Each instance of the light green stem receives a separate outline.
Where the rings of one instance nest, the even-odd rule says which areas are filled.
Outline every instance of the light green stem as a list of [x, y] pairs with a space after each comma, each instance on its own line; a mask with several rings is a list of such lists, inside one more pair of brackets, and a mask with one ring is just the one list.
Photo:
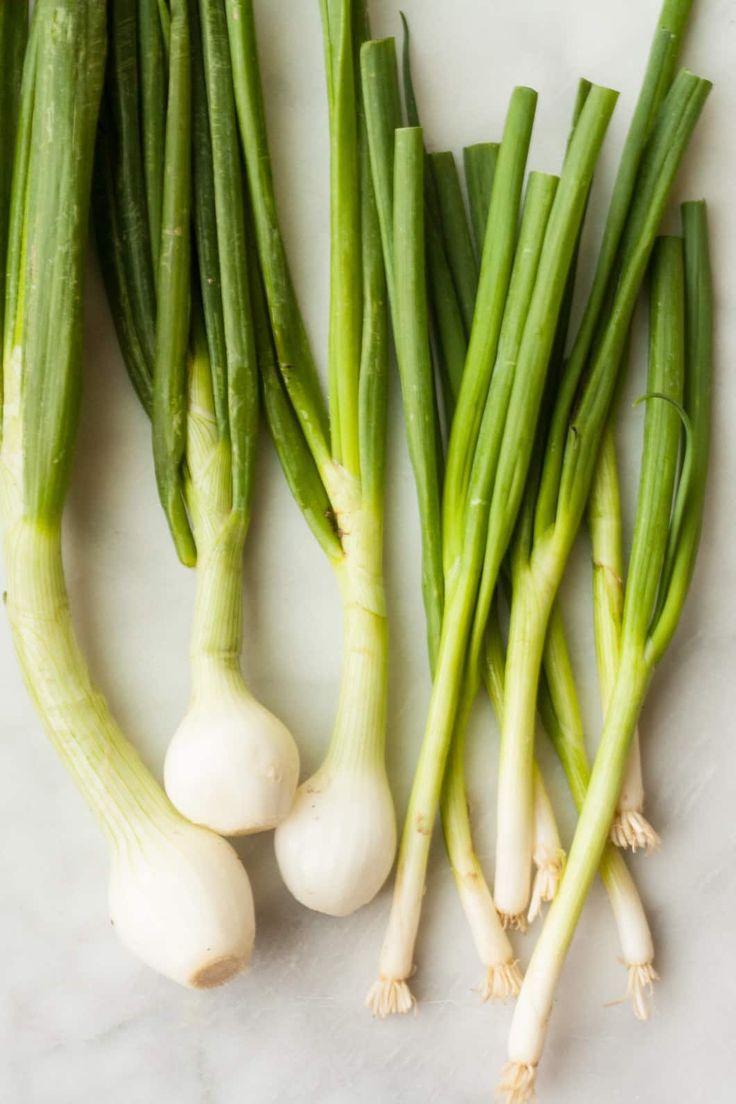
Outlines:
[[49, 738], [113, 846], [133, 845], [152, 821], [173, 823], [180, 820], [143, 762], [117, 726], [102, 695], [94, 687], [74, 633], [64, 581], [59, 530], [27, 519], [9, 521], [5, 534], [5, 557], [7, 576], [7, 609], [17, 654], [29, 693], [40, 715]]
[[651, 673], [639, 654], [632, 652], [622, 658], [602, 737], [566, 866], [556, 897], [551, 906], [534, 951], [516, 1007], [510, 1035], [509, 1052], [513, 1061], [533, 1065], [539, 1061], [556, 984], [586, 898], [605, 849], [610, 825], [614, 815], [630, 745], [649, 682]]
[[538, 682], [547, 627], [555, 592], [554, 582], [534, 566], [518, 570], [515, 577], [507, 654], [499, 765], [497, 824], [497, 850], [494, 899], [501, 913], [513, 917], [525, 912], [529, 903], [533, 837], [533, 772]]

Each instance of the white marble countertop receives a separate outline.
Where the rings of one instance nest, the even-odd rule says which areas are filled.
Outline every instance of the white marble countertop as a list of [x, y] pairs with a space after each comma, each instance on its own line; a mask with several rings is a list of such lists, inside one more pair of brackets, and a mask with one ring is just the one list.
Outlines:
[[[270, 834], [240, 846], [255, 888], [259, 929], [252, 969], [224, 990], [201, 994], [182, 990], [139, 965], [116, 943], [106, 916], [106, 851], [95, 825], [47, 744], [20, 681], [4, 617], [0, 622], [0, 946], [0, 1103], [5, 1104], [305, 1104], [466, 1104], [489, 1099], [502, 1061], [511, 1008], [479, 1005], [478, 966], [439, 840], [432, 858], [415, 982], [418, 1014], [384, 1023], [372, 1022], [362, 1000], [374, 973], [389, 901], [388, 889], [359, 914], [340, 922], [311, 914], [290, 899], [275, 870]], [[717, 83], [677, 186], [677, 196], [709, 198], [718, 300], [717, 380], [712, 481], [700, 562], [678, 635], [653, 685], [642, 725], [650, 815], [665, 840], [660, 854], [632, 862], [653, 924], [660, 980], [653, 1019], [643, 1026], [617, 1001], [625, 982], [606, 901], [595, 887], [562, 978], [539, 1089], [542, 1104], [667, 1104], [678, 1099], [730, 1104], [736, 1077], [733, 916], [736, 912], [734, 722], [736, 559], [736, 375], [736, 232], [734, 120], [736, 116], [736, 1], [700, 0], [685, 56], [688, 65]], [[88, 294], [84, 404], [77, 459], [66, 519], [66, 552], [73, 611], [94, 672], [125, 728], [156, 771], [187, 697], [187, 642], [194, 578], [177, 564], [155, 492], [147, 425], [124, 374], [94, 265]], [[530, 82], [541, 94], [531, 165], [557, 169], [577, 78], [581, 74], [622, 89], [592, 211], [598, 215], [639, 81], [659, 0], [456, 0], [402, 0], [413, 25], [417, 84], [430, 146], [442, 148], [498, 137], [511, 85]], [[291, 499], [265, 439], [246, 567], [246, 668], [256, 692], [283, 716], [300, 741], [305, 771], [317, 764], [328, 739], [339, 673], [339, 608], [333, 577]], [[317, 0], [259, 0], [258, 7], [265, 81], [285, 232], [315, 349], [325, 361], [328, 235], [326, 123]], [[414, 489], [402, 439], [396, 386], [392, 397], [387, 557], [392, 641], [389, 758], [399, 804], [405, 803], [428, 698]], [[472, 802], [482, 858], [492, 855], [496, 735], [488, 710], [479, 708], [472, 749]], [[585, 547], [574, 561], [566, 603], [591, 734], [598, 733]], [[641, 412], [626, 408], [622, 433], [628, 446], [625, 476], [631, 490], [641, 432]], [[572, 812], [560, 771], [542, 751], [560, 821], [569, 840]], [[371, 0], [377, 34], [398, 31], [397, 0]], [[525, 960], [531, 938], [518, 944]]]

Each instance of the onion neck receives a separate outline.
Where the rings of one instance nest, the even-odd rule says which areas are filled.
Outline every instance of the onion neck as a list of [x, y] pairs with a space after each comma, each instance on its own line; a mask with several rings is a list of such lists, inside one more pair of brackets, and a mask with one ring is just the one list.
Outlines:
[[382, 561], [382, 520], [380, 511], [362, 501], [350, 477], [344, 472], [331, 493], [345, 557], [335, 565], [343, 607], [343, 658], [337, 714], [325, 766], [385, 772], [385, 740], [387, 697], [387, 669], [388, 641]]
[[246, 527], [242, 519], [236, 514], [228, 514], [215, 531], [197, 539], [198, 555], [196, 574], [196, 593], [190, 647], [190, 655], [193, 697], [195, 701], [206, 695], [232, 690], [243, 693], [244, 685], [240, 665], [242, 641], [242, 561]]
[[7, 607], [12, 633], [24, 680], [50, 739], [111, 843], [117, 846], [134, 845], [155, 822], [161, 827], [178, 822], [178, 815], [112, 717], [104, 697], [94, 687], [73, 628], [64, 579], [59, 525], [23, 519], [10, 521], [5, 532], [7, 583]]

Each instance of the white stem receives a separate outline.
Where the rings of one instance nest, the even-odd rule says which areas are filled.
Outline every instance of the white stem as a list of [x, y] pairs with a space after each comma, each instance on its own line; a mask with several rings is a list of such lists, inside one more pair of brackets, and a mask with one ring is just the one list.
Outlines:
[[496, 864], [494, 898], [501, 914], [510, 918], [525, 914], [530, 902], [531, 890], [531, 867], [534, 839], [534, 748], [538, 683], [552, 594], [532, 570], [521, 572], [514, 585], [507, 656], [499, 765]]
[[555, 896], [564, 865], [564, 855], [552, 806], [540, 771], [535, 762], [534, 771], [534, 838], [533, 859], [536, 869], [530, 905], [527, 915], [528, 922], [532, 923], [541, 912], [542, 905], [551, 901]]
[[389, 921], [379, 960], [379, 976], [368, 995], [366, 1004], [376, 1016], [407, 1011], [413, 1004], [407, 981], [413, 971], [414, 951], [421, 914], [431, 839], [439, 804], [443, 776], [457, 710], [471, 603], [463, 593], [454, 606], [450, 601], [446, 606], [442, 634], [425, 731], [404, 825]]
[[485, 968], [485, 974], [480, 988], [481, 1000], [504, 1000], [517, 994], [521, 982], [521, 973], [512, 947], [499, 916], [480, 863], [474, 848], [465, 781], [465, 739], [468, 721], [477, 688], [475, 679], [466, 684], [458, 712], [442, 795], [442, 823], [447, 850], [460, 899], [479, 957]]
[[472, 869], [462, 873], [455, 871], [455, 878], [462, 905], [478, 955], [485, 968], [485, 975], [480, 988], [480, 994], [483, 1001], [505, 1000], [516, 995], [520, 988], [522, 977], [514, 951], [501, 922], [485, 878], [479, 869]]
[[608, 844], [601, 863], [601, 875], [614, 913], [623, 962], [628, 971], [627, 992], [636, 1019], [645, 1020], [649, 1018], [649, 999], [652, 994], [653, 983], [658, 977], [653, 965], [654, 955], [653, 940], [645, 912], [635, 884], [622, 855]]

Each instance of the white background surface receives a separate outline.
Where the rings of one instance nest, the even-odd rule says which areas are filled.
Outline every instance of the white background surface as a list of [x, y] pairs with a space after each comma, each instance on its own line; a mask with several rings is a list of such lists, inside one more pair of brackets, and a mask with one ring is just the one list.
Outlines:
[[[270, 835], [240, 845], [254, 885], [260, 928], [251, 972], [219, 992], [191, 994], [154, 975], [120, 949], [106, 921], [106, 845], [44, 738], [23, 689], [4, 618], [0, 623], [0, 1104], [240, 1104], [472, 1102], [489, 1100], [503, 1057], [511, 1009], [478, 1004], [479, 969], [440, 844], [434, 850], [417, 955], [417, 1016], [373, 1023], [362, 1002], [374, 974], [389, 902], [388, 890], [359, 914], [341, 922], [310, 914], [288, 897], [275, 869]], [[718, 303], [717, 380], [712, 481], [700, 562], [680, 630], [652, 689], [642, 725], [650, 816], [665, 840], [658, 856], [633, 862], [655, 933], [661, 982], [651, 1023], [636, 1024], [626, 1005], [606, 1006], [622, 994], [625, 978], [606, 901], [597, 886], [583, 917], [562, 981], [538, 1089], [543, 1104], [668, 1104], [679, 1099], [729, 1104], [736, 1084], [734, 910], [734, 670], [736, 403], [733, 358], [736, 311], [736, 156], [732, 133], [736, 109], [736, 2], [700, 0], [685, 55], [688, 65], [717, 82], [676, 192], [710, 199]], [[125, 376], [95, 270], [89, 284], [83, 419], [65, 530], [72, 609], [95, 675], [125, 728], [156, 772], [187, 697], [187, 644], [194, 580], [176, 561], [154, 489], [148, 427]], [[591, 219], [597, 227], [659, 9], [657, 0], [456, 0], [402, 0], [414, 30], [416, 82], [432, 149], [498, 137], [512, 84], [531, 83], [541, 94], [530, 165], [557, 170], [577, 79], [580, 74], [623, 90], [604, 155]], [[307, 771], [317, 765], [328, 738], [339, 678], [340, 611], [331, 572], [292, 501], [264, 437], [257, 502], [246, 562], [246, 670], [256, 693], [293, 728]], [[325, 362], [328, 236], [326, 123], [317, 0], [259, 0], [261, 50], [282, 214], [297, 284], [319, 360]], [[389, 762], [399, 804], [405, 803], [428, 696], [414, 491], [402, 438], [396, 386], [392, 397], [387, 565], [392, 639]], [[598, 730], [584, 541], [566, 586], [566, 607], [592, 738]], [[470, 773], [479, 851], [486, 862], [492, 853], [496, 733], [486, 708], [478, 710]], [[635, 470], [643, 414], [623, 406], [627, 485]], [[570, 804], [560, 772], [541, 749], [566, 841], [572, 826]], [[375, 33], [398, 31], [397, 0], [372, 0]], [[629, 385], [632, 398], [643, 390], [640, 375]], [[533, 934], [518, 945], [526, 960]]]

